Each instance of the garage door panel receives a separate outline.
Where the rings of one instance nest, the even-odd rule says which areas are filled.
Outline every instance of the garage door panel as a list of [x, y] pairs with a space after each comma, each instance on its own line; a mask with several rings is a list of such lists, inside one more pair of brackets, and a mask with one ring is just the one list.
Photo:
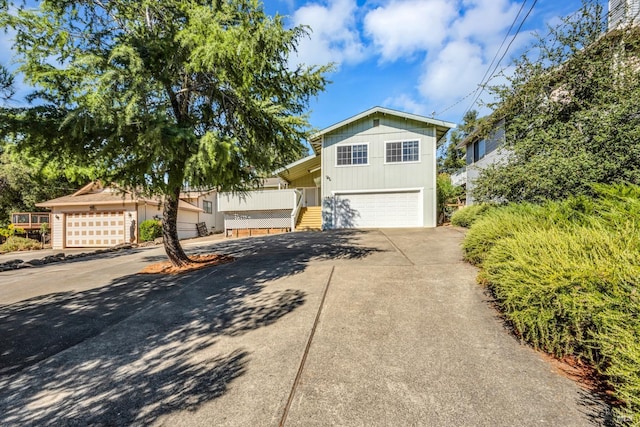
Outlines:
[[338, 200], [336, 204], [336, 228], [378, 228], [423, 227], [422, 210], [422, 199], [420, 191], [400, 191], [398, 192], [361, 193], [345, 193], [336, 195]]
[[92, 212], [70, 213], [66, 213], [66, 247], [106, 247], [116, 245], [125, 242], [125, 220], [123, 211], [107, 211], [103, 212]]

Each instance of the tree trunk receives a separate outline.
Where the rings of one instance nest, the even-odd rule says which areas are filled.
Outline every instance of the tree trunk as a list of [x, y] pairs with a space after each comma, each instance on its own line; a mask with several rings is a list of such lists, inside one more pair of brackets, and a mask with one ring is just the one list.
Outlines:
[[179, 241], [177, 227], [177, 222], [180, 188], [176, 188], [172, 193], [166, 196], [164, 207], [162, 232], [165, 250], [169, 259], [174, 266], [180, 267], [190, 263], [190, 260], [183, 250]]

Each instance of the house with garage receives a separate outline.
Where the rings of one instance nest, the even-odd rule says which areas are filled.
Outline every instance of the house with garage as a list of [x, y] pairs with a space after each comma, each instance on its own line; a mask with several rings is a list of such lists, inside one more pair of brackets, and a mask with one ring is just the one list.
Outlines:
[[276, 172], [274, 176], [282, 182], [277, 189], [263, 189], [240, 194], [218, 193], [218, 206], [224, 214], [226, 234], [241, 230], [260, 230], [283, 229], [289, 230], [314, 229], [397, 227], [435, 227], [437, 222], [436, 213], [436, 145], [454, 127], [453, 123], [381, 107], [375, 107], [319, 131], [310, 138], [312, 154]]
[[[161, 219], [163, 214], [161, 198], [144, 197], [119, 188], [114, 185], [105, 186], [99, 182], [92, 182], [70, 195], [35, 204], [36, 206], [52, 210], [50, 223], [52, 247], [56, 249], [83, 247], [107, 247], [125, 243], [139, 243], [139, 223], [148, 219]], [[180, 196], [177, 226], [180, 240], [198, 236], [197, 224], [205, 224], [208, 231], [223, 230], [223, 217], [217, 208], [217, 199], [215, 191], [185, 191]]]

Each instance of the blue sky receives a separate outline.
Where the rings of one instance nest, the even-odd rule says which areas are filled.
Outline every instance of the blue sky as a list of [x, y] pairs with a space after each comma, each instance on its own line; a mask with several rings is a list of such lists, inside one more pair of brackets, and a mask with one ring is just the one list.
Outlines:
[[[315, 129], [322, 129], [376, 105], [424, 115], [459, 123], [465, 111], [469, 109], [475, 96], [466, 97], [477, 88], [523, 4], [523, 1], [499, 0], [263, 0], [267, 13], [284, 15], [288, 25], [309, 25], [313, 33], [299, 45], [299, 55], [291, 61], [312, 64], [336, 63], [336, 70], [328, 77], [332, 82], [323, 93], [311, 101], [310, 122]], [[546, 32], [547, 26], [580, 8], [581, 0], [538, 0], [500, 67], [508, 66], [513, 55], [530, 43], [532, 31]], [[0, 60], [4, 65], [10, 62], [11, 37], [0, 32]], [[534, 1], [525, 0], [516, 28]], [[29, 90], [20, 87], [15, 102], [19, 104]], [[486, 93], [480, 100], [488, 101]], [[486, 113], [479, 105], [473, 107]]]
[[[268, 12], [286, 15], [289, 25], [309, 25], [314, 32], [301, 43], [299, 61], [310, 64], [332, 62], [337, 65], [337, 70], [329, 76], [333, 83], [311, 105], [311, 125], [321, 129], [374, 106], [382, 106], [428, 116], [459, 123], [464, 113], [471, 105], [474, 97], [464, 98], [477, 88], [522, 5], [522, 1], [496, 0], [266, 0], [265, 7]], [[511, 63], [512, 53], [518, 53], [531, 42], [533, 31], [547, 32], [547, 25], [557, 23], [560, 17], [571, 14], [581, 6], [581, 0], [538, 0], [501, 65], [506, 67]], [[534, 1], [527, 0], [512, 34]], [[488, 110], [475, 106], [481, 113]]]

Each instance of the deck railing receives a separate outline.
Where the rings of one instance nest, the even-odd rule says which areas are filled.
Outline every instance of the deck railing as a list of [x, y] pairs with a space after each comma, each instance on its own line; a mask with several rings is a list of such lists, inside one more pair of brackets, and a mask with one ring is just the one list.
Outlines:
[[40, 230], [43, 223], [51, 224], [51, 214], [47, 213], [37, 212], [39, 213], [31, 212], [21, 212], [17, 213], [11, 213], [11, 222], [15, 227], [23, 229], [26, 231], [33, 230]]
[[287, 189], [283, 190], [259, 190], [236, 194], [230, 193], [220, 193], [218, 196], [218, 210], [224, 212], [262, 211], [277, 210], [294, 210], [298, 201], [299, 193], [296, 189]]

